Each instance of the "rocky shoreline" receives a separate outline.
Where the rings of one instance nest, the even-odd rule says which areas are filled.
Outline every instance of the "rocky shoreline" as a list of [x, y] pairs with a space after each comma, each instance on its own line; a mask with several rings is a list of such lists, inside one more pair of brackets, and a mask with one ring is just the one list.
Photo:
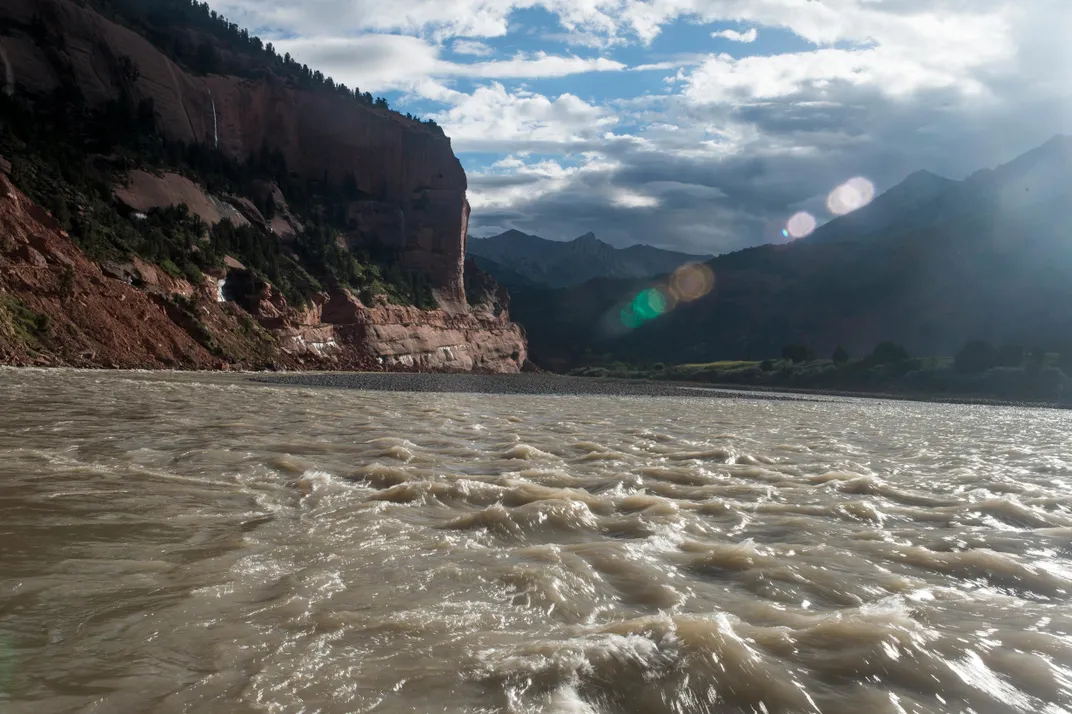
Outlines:
[[725, 391], [635, 380], [595, 379], [565, 376], [547, 373], [511, 374], [448, 373], [411, 373], [391, 372], [369, 373], [334, 372], [328, 373], [303, 372], [299, 373], [258, 374], [249, 378], [252, 382], [303, 387], [333, 388], [396, 392], [449, 393], [476, 393], [494, 395], [620, 396], [692, 398], [700, 397], [730, 399], [738, 398], [777, 401], [816, 401], [803, 396], [768, 394], [735, 394]]
[[392, 371], [387, 372], [314, 372], [258, 374], [248, 377], [252, 382], [303, 387], [352, 389], [376, 391], [436, 393], [479, 393], [493, 395], [625, 396], [648, 397], [703, 398], [822, 402], [838, 399], [857, 399], [962, 405], [1027, 408], [1070, 409], [1072, 405], [1053, 402], [1029, 402], [978, 397], [954, 397], [946, 395], [911, 395], [794, 389], [778, 390], [747, 386], [566, 376], [551, 373], [503, 374]]

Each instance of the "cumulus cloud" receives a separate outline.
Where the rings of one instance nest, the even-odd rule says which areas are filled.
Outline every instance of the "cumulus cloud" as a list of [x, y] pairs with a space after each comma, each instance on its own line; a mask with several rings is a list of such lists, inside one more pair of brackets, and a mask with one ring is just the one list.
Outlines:
[[621, 71], [627, 67], [623, 63], [605, 58], [582, 58], [574, 56], [556, 56], [541, 52], [529, 56], [521, 55], [509, 60], [464, 64], [442, 63], [437, 72], [438, 74], [484, 78], [554, 78], [591, 72]]
[[617, 188], [610, 195], [611, 203], [615, 206], [628, 209], [654, 208], [659, 206], [660, 202], [658, 198], [654, 196], [645, 195], [629, 189]]
[[452, 44], [452, 51], [456, 54], [478, 56], [489, 56], [495, 52], [491, 47], [484, 43], [476, 40], [458, 39]]
[[697, 104], [715, 103], [722, 104], [777, 99], [807, 94], [811, 100], [836, 100], [839, 93], [849, 86], [872, 86], [893, 97], [906, 95], [920, 90], [954, 88], [969, 94], [979, 94], [985, 92], [985, 85], [978, 79], [954, 65], [918, 59], [880, 48], [863, 50], [822, 49], [817, 51], [769, 56], [751, 56], [737, 59], [725, 54], [711, 57], [686, 78], [685, 95]]
[[[619, 143], [601, 150], [616, 160], [610, 181], [623, 192], [658, 198], [658, 208], [640, 213], [591, 186], [591, 177], [568, 177], [566, 186], [520, 205], [506, 223], [531, 232], [568, 236], [588, 229], [619, 245], [640, 241], [714, 253], [779, 239], [790, 217], [804, 209], [825, 220], [831, 217], [824, 200], [831, 190], [853, 176], [864, 175], [884, 190], [920, 167], [959, 177], [979, 167], [1006, 161], [1057, 132], [1072, 128], [1068, 99], [1049, 82], [1047, 69], [1070, 53], [1053, 35], [1040, 48], [1038, 22], [1011, 3], [981, 1], [971, 12], [954, 3], [847, 3], [808, 8], [756, 0], [745, 3], [708, 3], [698, 16], [718, 5], [734, 11], [706, 16], [788, 29], [819, 46], [808, 51], [743, 57], [710, 55], [694, 66], [664, 61], [633, 69], [674, 71], [669, 96], [614, 103], [640, 125], [635, 133], [647, 142]], [[1047, 2], [1050, 22], [1072, 14], [1057, 2]], [[650, 187], [676, 182], [679, 188], [662, 195]], [[997, 125], [1021, 127], [1015, 138], [994, 129]], [[1028, 96], [1035, 106], [1050, 107], [1041, 115], [1023, 103]], [[577, 196], [591, 197], [587, 205], [578, 203]]]
[[525, 90], [509, 91], [502, 83], [494, 82], [488, 86], [478, 88], [472, 94], [460, 96], [449, 109], [434, 116], [452, 138], [454, 149], [463, 152], [488, 152], [505, 153], [521, 151], [547, 153], [577, 152], [592, 149], [601, 144], [603, 133], [619, 120], [614, 114], [568, 93], [552, 98]]
[[[849, 0], [802, 2], [798, 0], [575, 0], [399, 0], [389, 3], [371, 0], [215, 0], [213, 8], [249, 27], [281, 30], [289, 34], [310, 35], [400, 32], [437, 38], [499, 38], [509, 33], [511, 17], [517, 10], [542, 8], [555, 17], [561, 28], [560, 38], [576, 37], [581, 43], [604, 45], [627, 35], [648, 43], [679, 18], [705, 23], [734, 22], [785, 29], [815, 44], [826, 45], [844, 41], [867, 42], [879, 37], [918, 30], [928, 24], [941, 25], [943, 31], [956, 37], [982, 15], [1015, 12], [1012, 0], [978, 0], [968, 12], [962, 0], [901, 0], [897, 1]], [[1055, 0], [1034, 0], [1036, 4]]]
[[[517, 55], [509, 59], [461, 63], [439, 58], [439, 47], [417, 37], [391, 34], [366, 34], [353, 37], [309, 37], [275, 40], [277, 51], [290, 53], [298, 61], [319, 69], [336, 80], [374, 92], [392, 89], [412, 90], [433, 87], [436, 80], [454, 77], [481, 79], [518, 79], [553, 78], [588, 72], [620, 71], [627, 67], [622, 63], [601, 57], [583, 58], [572, 55], [551, 55], [544, 52]], [[431, 98], [442, 101], [451, 95], [437, 88]]]
[[423, 78], [430, 78], [440, 63], [436, 47], [419, 38], [403, 35], [367, 34], [352, 38], [344, 37], [314, 36], [276, 40], [274, 44], [278, 52], [291, 54], [296, 60], [318, 69], [335, 80], [372, 92], [411, 86]]
[[[428, 104], [465, 162], [469, 153], [499, 159], [488, 169], [470, 172], [474, 232], [512, 227], [550, 237], [570, 238], [590, 230], [616, 244], [644, 242], [708, 254], [779, 239], [788, 220], [801, 210], [827, 220], [826, 195], [853, 176], [867, 177], [882, 191], [920, 167], [955, 177], [1012, 158], [1057, 133], [1072, 131], [1072, 105], [1060, 68], [1072, 66], [1072, 50], [1063, 35], [1072, 22], [1072, 3], [1062, 0], [656, 0], [410, 0], [215, 0], [212, 7], [270, 37], [278, 48], [344, 82], [375, 92], [399, 90]], [[713, 25], [704, 32], [738, 43], [754, 42], [762, 32], [764, 48], [736, 46], [730, 53], [645, 57], [645, 48], [680, 22]], [[567, 43], [572, 51], [514, 53], [522, 35], [516, 10], [546, 10], [549, 23], [523, 28], [525, 42]], [[587, 73], [632, 71], [629, 81], [604, 85], [596, 95], [551, 81]], [[787, 32], [798, 39], [776, 48]], [[663, 72], [661, 88], [650, 88]]]
[[438, 39], [454, 37], [498, 37], [507, 33], [509, 15], [520, 3], [509, 0], [398, 0], [391, 2], [372, 0], [218, 0], [212, 3], [215, 9], [234, 20], [255, 28], [277, 28], [286, 32], [301, 35], [368, 32], [398, 32], [433, 36]]
[[707, 55], [693, 53], [679, 55], [672, 59], [658, 62], [639, 64], [628, 68], [631, 71], [639, 72], [677, 70], [686, 67], [695, 66], [703, 63], [707, 59]]
[[613, 170], [614, 164], [590, 156], [581, 166], [564, 166], [554, 160], [545, 160], [528, 163], [519, 156], [511, 155], [493, 164], [486, 172], [473, 173], [470, 177], [471, 190], [469, 200], [475, 211], [486, 209], [518, 209], [538, 201], [546, 196], [560, 193], [577, 180], [584, 180], [586, 176], [596, 175]]
[[753, 43], [758, 37], [758, 31], [754, 27], [743, 33], [730, 29], [725, 30], [712, 33], [712, 37], [726, 39], [734, 42], [747, 43]]

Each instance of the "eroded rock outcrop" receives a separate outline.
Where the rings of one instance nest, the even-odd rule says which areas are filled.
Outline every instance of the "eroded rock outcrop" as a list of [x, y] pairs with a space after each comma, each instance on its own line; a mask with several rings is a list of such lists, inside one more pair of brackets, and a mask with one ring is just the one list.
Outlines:
[[243, 212], [231, 205], [206, 193], [195, 183], [189, 179], [174, 173], [166, 172], [156, 174], [140, 170], [134, 170], [129, 173], [126, 184], [117, 188], [115, 194], [117, 199], [130, 208], [141, 213], [146, 213], [154, 208], [185, 204], [191, 212], [209, 225], [214, 225], [225, 219], [229, 220], [236, 225], [244, 225], [249, 223]]
[[508, 320], [506, 313], [496, 316], [484, 311], [474, 311], [464, 315], [451, 314], [441, 310], [424, 311], [408, 306], [388, 305], [366, 306], [347, 291], [340, 290], [333, 293], [321, 309], [321, 321], [332, 325], [334, 334], [340, 342], [362, 344], [378, 365], [419, 369], [457, 371], [478, 371], [507, 373], [519, 371], [527, 359], [527, 350], [521, 328]]

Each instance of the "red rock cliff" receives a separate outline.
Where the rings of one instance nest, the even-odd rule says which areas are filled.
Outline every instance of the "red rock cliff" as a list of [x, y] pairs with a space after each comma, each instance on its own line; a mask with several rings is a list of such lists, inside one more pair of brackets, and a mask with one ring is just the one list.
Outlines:
[[[469, 207], [466, 198], [466, 177], [446, 137], [436, 129], [383, 109], [366, 106], [329, 92], [300, 90], [267, 73], [263, 79], [251, 80], [222, 76], [195, 77], [185, 72], [138, 33], [109, 21], [74, 0], [4, 0], [0, 5], [0, 24], [12, 30], [0, 38], [16, 84], [29, 91], [48, 92], [60, 85], [57, 62], [70, 64], [85, 99], [95, 104], [117, 97], [126, 80], [119, 59], [128, 56], [139, 72], [130, 90], [139, 98], [152, 98], [161, 132], [177, 140], [215, 144], [235, 157], [244, 157], [266, 143], [283, 151], [289, 167], [313, 178], [328, 173], [335, 180], [352, 171], [361, 191], [376, 198], [352, 210], [362, 234], [402, 251], [404, 266], [428, 274], [443, 308], [452, 313], [466, 312], [463, 271]], [[21, 30], [40, 20], [64, 40], [62, 49], [42, 47]]]
[[344, 290], [318, 296], [302, 310], [291, 308], [271, 286], [250, 312], [222, 298], [215, 277], [198, 286], [172, 277], [139, 260], [103, 268], [92, 261], [65, 235], [51, 216], [11, 185], [0, 170], [0, 364], [91, 367], [216, 369], [225, 366], [247, 369], [405, 370], [519, 372], [528, 355], [520, 328], [487, 302], [465, 315], [401, 306], [366, 306]]

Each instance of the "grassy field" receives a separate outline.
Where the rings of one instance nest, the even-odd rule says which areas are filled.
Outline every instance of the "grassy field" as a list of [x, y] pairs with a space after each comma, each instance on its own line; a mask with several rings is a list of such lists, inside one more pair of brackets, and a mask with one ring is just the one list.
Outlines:
[[746, 368], [757, 367], [762, 363], [758, 361], [745, 361], [741, 360], [735, 361], [730, 360], [728, 361], [720, 361], [708, 363], [686, 364], [678, 366], [679, 369], [702, 371], [703, 370], [726, 370]]

